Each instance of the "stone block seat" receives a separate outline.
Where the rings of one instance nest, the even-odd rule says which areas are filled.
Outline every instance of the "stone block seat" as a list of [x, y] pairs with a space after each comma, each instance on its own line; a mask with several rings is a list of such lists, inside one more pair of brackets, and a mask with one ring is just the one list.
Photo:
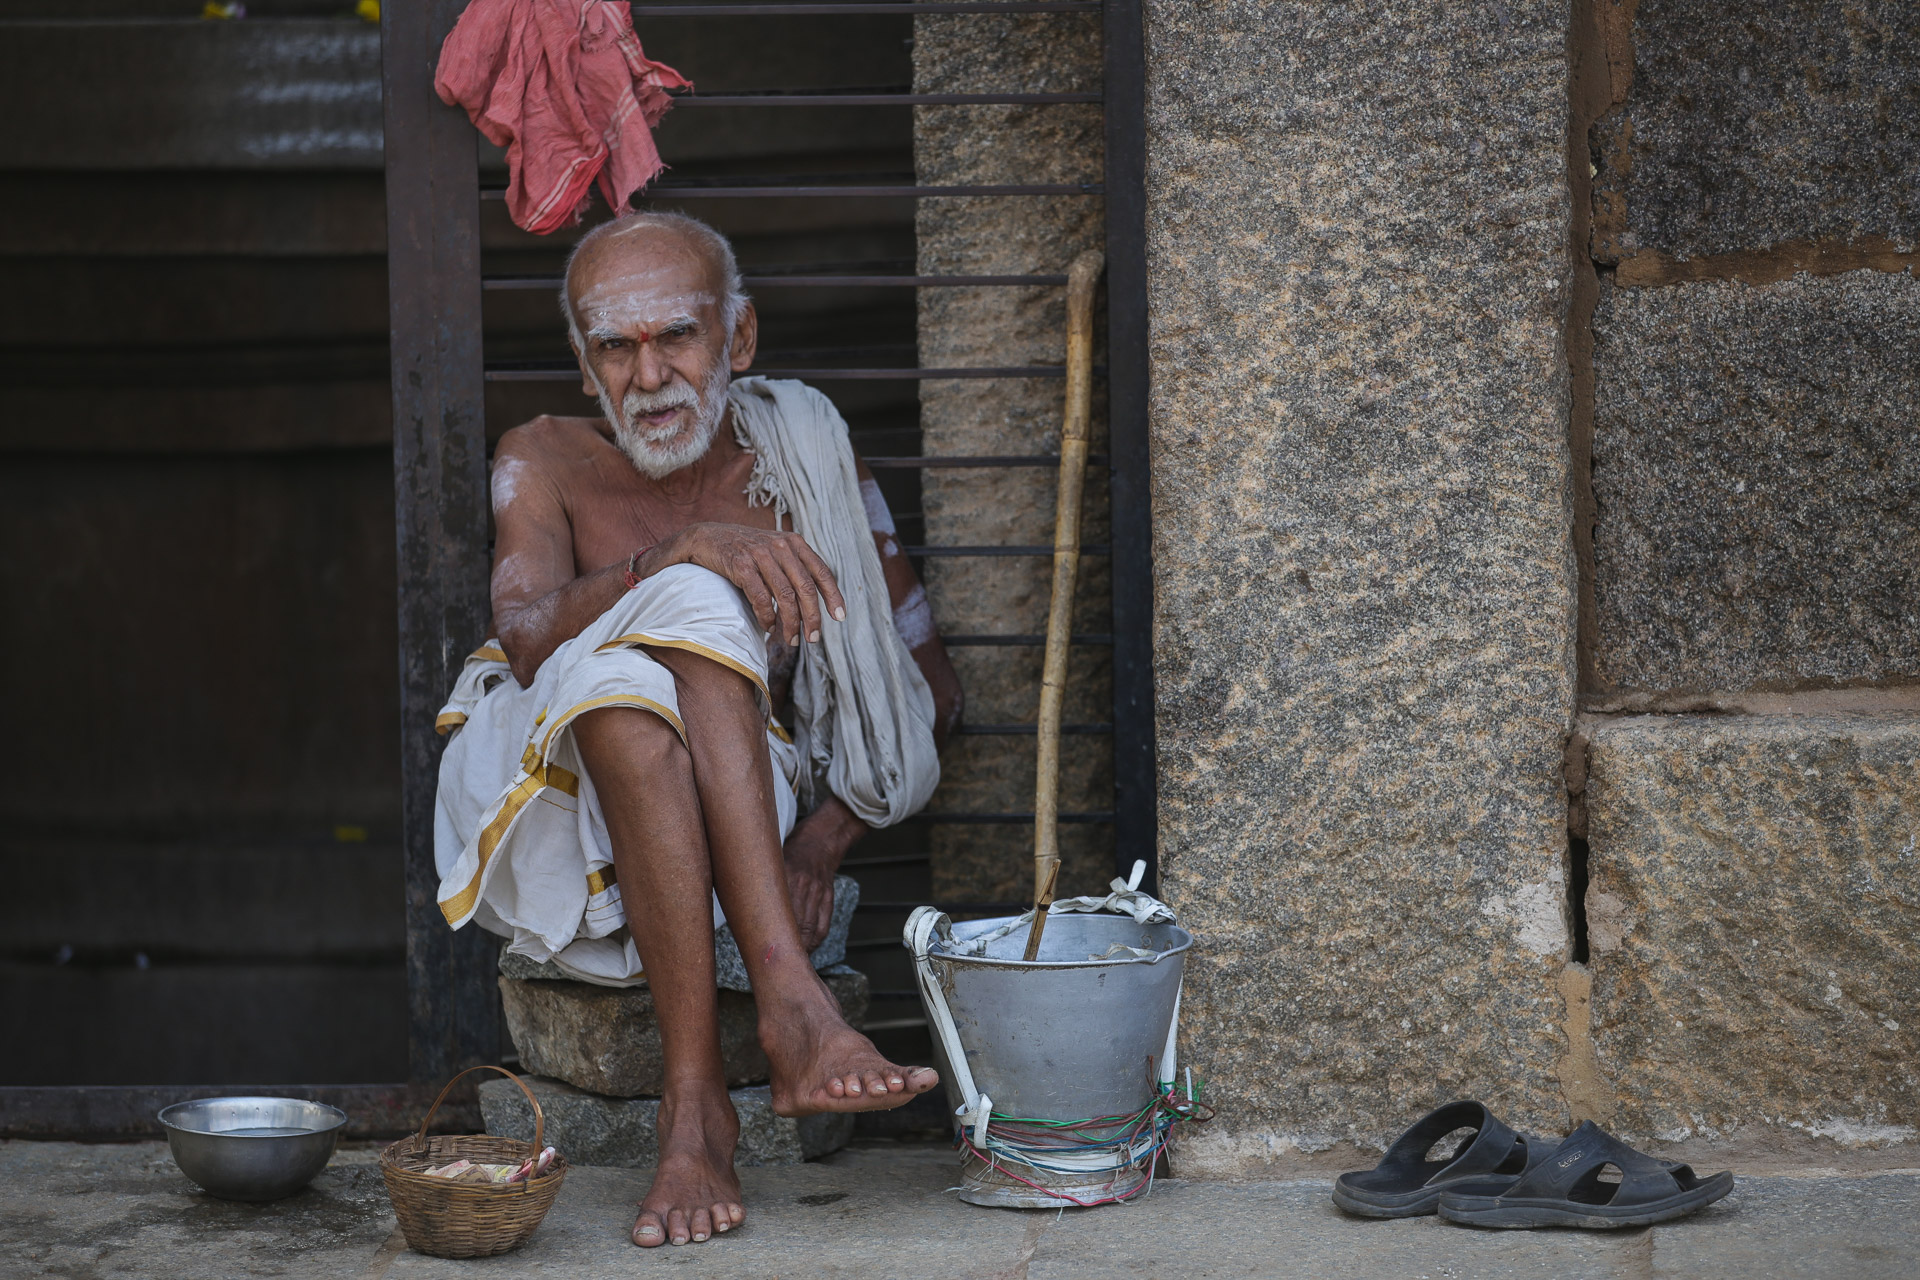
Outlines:
[[[499, 979], [508, 1028], [526, 1077], [546, 1116], [547, 1140], [578, 1163], [631, 1167], [650, 1165], [657, 1159], [654, 1126], [663, 1080], [661, 1041], [651, 991], [644, 983], [623, 989], [577, 981], [551, 963], [503, 953]], [[770, 1068], [757, 1040], [757, 1014], [744, 964], [730, 930], [722, 925], [715, 937], [723, 1068], [742, 1126], [739, 1160], [743, 1164], [791, 1164], [841, 1149], [851, 1137], [854, 1116], [818, 1116], [796, 1121], [773, 1115], [767, 1083]], [[859, 890], [852, 878], [836, 877], [833, 915], [828, 935], [811, 957], [851, 1026], [862, 1027], [869, 1001], [868, 978], [844, 963], [847, 938]], [[524, 1097], [508, 1080], [498, 1079], [481, 1085], [480, 1098], [487, 1133], [531, 1140], [534, 1120]]]

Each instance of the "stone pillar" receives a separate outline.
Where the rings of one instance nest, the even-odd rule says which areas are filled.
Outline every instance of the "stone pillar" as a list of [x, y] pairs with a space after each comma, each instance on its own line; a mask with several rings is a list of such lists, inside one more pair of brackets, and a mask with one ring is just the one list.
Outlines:
[[1187, 1149], [1183, 1171], [1224, 1171], [1345, 1141], [1375, 1145], [1445, 1098], [1478, 1096], [1516, 1126], [1564, 1127], [1563, 1063], [1572, 1061], [1560, 982], [1569, 951], [1566, 806], [1561, 768], [1574, 691], [1575, 566], [1570, 537], [1568, 377], [1563, 328], [1569, 293], [1567, 9], [1560, 3], [1149, 3], [1149, 218], [1162, 884], [1201, 940], [1188, 965], [1183, 1059], [1205, 1078], [1221, 1119]]
[[[1099, 182], [1102, 170], [1100, 107], [1073, 105], [916, 108], [916, 174], [920, 184]], [[1098, 15], [918, 16], [914, 55], [916, 92], [1097, 92], [1102, 64]], [[1103, 203], [1097, 196], [923, 199], [918, 212], [918, 263], [922, 274], [1061, 274], [1081, 251], [1102, 244]], [[1061, 365], [1065, 357], [1064, 287], [922, 289], [918, 336], [921, 364], [931, 367]], [[931, 455], [1057, 455], [1064, 386], [1057, 378], [923, 382], [921, 396], [923, 451]], [[922, 481], [927, 540], [935, 545], [1052, 544], [1056, 475], [1050, 468], [927, 470]], [[943, 633], [1033, 634], [1045, 631], [1052, 563], [1043, 558], [927, 559], [923, 577]], [[1021, 901], [1031, 898], [1033, 836], [1029, 825], [936, 827], [931, 840], [933, 894], [938, 900]], [[963, 735], [948, 747], [934, 810], [1027, 811], [1034, 806], [1034, 739]], [[952, 650], [971, 724], [1033, 723], [1037, 713], [1041, 658], [1038, 647], [966, 647]], [[1111, 743], [1105, 736], [1070, 735], [1063, 741], [1061, 810], [1109, 809], [1113, 792]], [[1103, 889], [1113, 874], [1111, 832], [1102, 826], [1063, 826], [1061, 896]], [[1071, 652], [1065, 722], [1101, 724], [1112, 719], [1110, 651], [1089, 645]], [[1084, 560], [1074, 630], [1104, 633], [1112, 626], [1107, 562]], [[1089, 475], [1083, 541], [1108, 540], [1104, 471]], [[1095, 402], [1095, 452], [1104, 450], [1104, 396]]]

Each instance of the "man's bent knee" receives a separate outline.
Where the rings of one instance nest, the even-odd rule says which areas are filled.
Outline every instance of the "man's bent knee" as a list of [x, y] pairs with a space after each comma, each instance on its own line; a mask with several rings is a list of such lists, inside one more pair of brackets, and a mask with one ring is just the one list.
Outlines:
[[657, 713], [632, 706], [610, 706], [587, 712], [575, 719], [572, 728], [590, 774], [598, 767], [634, 768], [643, 770], [656, 779], [665, 779], [683, 771], [691, 780], [691, 759], [676, 729]]
[[734, 666], [697, 651], [663, 646], [643, 646], [646, 652], [668, 670], [681, 685], [694, 681], [705, 691], [721, 690], [751, 699], [760, 689], [753, 679]]

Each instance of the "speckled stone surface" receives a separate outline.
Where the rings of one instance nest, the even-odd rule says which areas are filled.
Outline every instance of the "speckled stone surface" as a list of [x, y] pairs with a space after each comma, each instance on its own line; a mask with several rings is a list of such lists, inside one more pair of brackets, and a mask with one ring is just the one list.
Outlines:
[[[509, 1033], [526, 1071], [559, 1079], [586, 1091], [622, 1097], [658, 1096], [665, 1086], [659, 1027], [649, 987], [611, 988], [568, 980], [526, 980], [502, 976], [499, 981]], [[752, 995], [722, 988], [718, 998], [722, 1061], [728, 1086], [765, 1082], [769, 1065], [759, 1044], [757, 1010]], [[821, 973], [850, 1025], [862, 1026], [870, 997], [867, 977], [843, 965]]]
[[1873, 270], [1826, 278], [1801, 276], [1765, 286], [1718, 282], [1604, 290], [1594, 323], [1596, 384], [1592, 483], [1600, 516], [1595, 532], [1596, 670], [1600, 691], [1742, 689], [1920, 677], [1920, 325], [1920, 280]]
[[1561, 329], [1569, 290], [1566, 11], [1562, 4], [1205, 5], [1149, 0], [1148, 164], [1157, 679], [1163, 889], [1199, 940], [1187, 964], [1183, 1060], [1205, 1077], [1222, 1116], [1204, 1142], [1224, 1161], [1345, 1140], [1382, 1143], [1440, 1099], [1479, 1096], [1516, 1125], [1563, 1126], [1568, 1112], [1555, 1073], [1567, 1041], [1555, 976], [1567, 956], [1566, 807], [1559, 771], [1572, 708], [1574, 575], [1568, 491], [1568, 388]]
[[[1615, 119], [1602, 123], [1595, 188], [1603, 203], [1624, 195], [1628, 231], [1620, 250], [1653, 249], [1681, 258], [1768, 246], [1788, 240], [1882, 238], [1907, 251], [1920, 239], [1920, 7], [1907, 0], [1821, 0], [1730, 6], [1713, 0], [1640, 0], [1633, 22], [1633, 79], [1628, 103]], [[1626, 135], [1625, 164], [1613, 139]]]
[[1780, 1125], [1854, 1147], [1920, 1139], [1920, 752], [1920, 716], [1632, 717], [1599, 725], [1592, 734], [1589, 761], [1590, 883], [1587, 895], [1596, 1046], [1618, 1104], [1612, 1123], [1624, 1132], [1669, 1140]]
[[[1099, 182], [1102, 170], [1101, 109], [1088, 105], [916, 108], [915, 168], [920, 184]], [[1100, 89], [1102, 58], [1097, 15], [990, 15], [916, 17], [916, 92], [1074, 92]], [[926, 199], [917, 206], [918, 268], [926, 274], [1062, 274], [1078, 252], [1102, 244], [1103, 202], [1098, 196]], [[928, 288], [919, 292], [920, 363], [934, 367], [1060, 365], [1065, 357], [1064, 287]], [[1057, 453], [1065, 386], [1058, 378], [926, 381], [921, 388], [923, 451], [943, 455], [1044, 455]], [[1052, 544], [1057, 472], [1041, 468], [928, 469], [921, 480], [928, 541], [949, 544]], [[924, 577], [937, 621], [945, 633], [1036, 634], [1044, 631], [1052, 571], [1047, 557], [930, 559]], [[1031, 894], [1031, 827], [973, 825], [932, 829], [932, 893], [943, 901], [1020, 901]], [[1035, 742], [1031, 737], [959, 738], [943, 759], [941, 788], [930, 808], [1027, 812], [1033, 808]], [[1032, 724], [1041, 683], [1038, 647], [972, 647], [953, 650], [971, 724]], [[1074, 812], [1112, 807], [1111, 746], [1106, 737], [1069, 738], [1063, 763], [1061, 809]], [[1111, 720], [1110, 650], [1086, 645], [1072, 654], [1065, 722], [1097, 725]], [[1091, 892], [1112, 877], [1110, 830], [1102, 825], [1063, 828], [1061, 894]], [[1104, 633], [1111, 629], [1106, 560], [1083, 559], [1075, 630]], [[1082, 530], [1085, 544], [1108, 541], [1105, 473], [1090, 471]], [[1095, 395], [1095, 451], [1104, 449], [1104, 398]]]
[[[544, 1140], [577, 1164], [633, 1168], [656, 1165], [658, 1158], [656, 1123], [660, 1101], [652, 1098], [612, 1098], [580, 1091], [558, 1081], [531, 1076], [523, 1077], [538, 1100], [545, 1118]], [[741, 1167], [796, 1164], [842, 1149], [852, 1137], [854, 1116], [822, 1114], [796, 1120], [773, 1113], [769, 1088], [763, 1085], [729, 1091], [741, 1125], [735, 1163]], [[499, 1079], [480, 1085], [480, 1102], [487, 1133], [531, 1141], [535, 1132], [533, 1112], [511, 1080]]]

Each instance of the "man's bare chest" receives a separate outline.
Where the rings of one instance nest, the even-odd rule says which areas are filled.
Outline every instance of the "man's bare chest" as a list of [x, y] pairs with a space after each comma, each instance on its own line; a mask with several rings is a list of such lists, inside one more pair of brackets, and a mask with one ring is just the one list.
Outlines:
[[576, 573], [584, 574], [624, 560], [636, 550], [662, 542], [691, 525], [707, 522], [735, 524], [767, 529], [775, 528], [775, 513], [770, 507], [750, 505], [744, 492], [750, 468], [736, 478], [683, 497], [668, 495], [622, 477], [589, 476], [573, 487], [569, 497]]

